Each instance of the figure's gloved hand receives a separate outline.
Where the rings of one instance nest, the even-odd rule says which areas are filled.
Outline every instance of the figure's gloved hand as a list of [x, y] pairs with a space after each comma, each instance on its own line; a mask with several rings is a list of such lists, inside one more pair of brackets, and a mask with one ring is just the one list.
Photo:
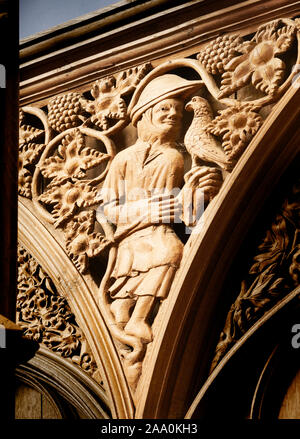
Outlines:
[[185, 182], [185, 188], [196, 189], [201, 189], [204, 196], [205, 202], [211, 201], [219, 191], [223, 181], [221, 169], [215, 167], [201, 166], [194, 166], [189, 172], [185, 174], [184, 178]]
[[142, 221], [147, 221], [151, 224], [162, 223], [173, 223], [176, 218], [180, 216], [182, 209], [181, 203], [179, 198], [167, 193], [162, 195], [159, 194], [155, 195], [148, 199], [148, 208], [144, 212], [142, 216]]
[[185, 183], [178, 197], [179, 200], [182, 205], [182, 213], [181, 220], [188, 226], [195, 226], [202, 214], [206, 206], [215, 196], [218, 193], [223, 181], [222, 177], [222, 173], [220, 169], [215, 167], [201, 166], [194, 166], [184, 177]]

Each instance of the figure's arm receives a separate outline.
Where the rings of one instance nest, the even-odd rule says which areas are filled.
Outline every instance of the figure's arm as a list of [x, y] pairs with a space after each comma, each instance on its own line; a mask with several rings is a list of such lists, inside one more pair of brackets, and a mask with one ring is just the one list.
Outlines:
[[[164, 223], [167, 224], [173, 223], [180, 215], [181, 211], [181, 205], [178, 198], [172, 197], [168, 194], [163, 195], [156, 195], [150, 198], [125, 203], [121, 205], [116, 205], [116, 203], [109, 203], [104, 208], [105, 217], [118, 226], [118, 230], [114, 237], [119, 239], [127, 234], [147, 227], [151, 225], [155, 225]], [[118, 220], [115, 222], [116, 217]]]
[[194, 166], [184, 177], [185, 183], [178, 197], [179, 201], [182, 205], [182, 215], [181, 217], [184, 223], [188, 226], [194, 226], [198, 221], [207, 205], [217, 194], [223, 182], [222, 173], [219, 168], [206, 166]]
[[177, 161], [171, 160], [167, 164], [164, 174], [165, 178], [165, 186], [161, 193], [151, 196], [147, 196], [147, 192], [140, 194], [141, 198], [135, 201], [127, 201], [131, 194], [126, 193], [126, 190], [131, 190], [126, 181], [126, 161], [121, 157], [117, 155], [113, 161], [104, 183], [101, 193], [102, 202], [98, 210], [97, 218], [99, 222], [108, 220], [112, 223], [118, 226], [116, 239], [121, 232], [122, 235], [154, 224], [165, 223], [171, 223], [180, 215], [181, 207], [178, 198], [172, 196], [172, 191], [183, 178], [183, 163]]

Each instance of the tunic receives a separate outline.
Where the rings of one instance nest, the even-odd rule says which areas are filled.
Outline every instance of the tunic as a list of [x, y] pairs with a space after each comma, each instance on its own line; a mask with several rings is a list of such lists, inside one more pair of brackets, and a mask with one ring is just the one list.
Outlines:
[[180, 263], [182, 257], [183, 245], [169, 224], [153, 224], [145, 223], [141, 219], [144, 212], [130, 219], [126, 216], [117, 218], [115, 212], [121, 206], [128, 207], [130, 202], [148, 198], [153, 195], [181, 187], [183, 180], [184, 164], [182, 155], [174, 148], [167, 145], [154, 148], [150, 145], [138, 140], [136, 144], [117, 154], [112, 163], [103, 186], [104, 211], [109, 220], [117, 226], [114, 237], [118, 244], [117, 255], [114, 268], [111, 277], [112, 284], [109, 289], [109, 293], [112, 298], [124, 298], [147, 295], [163, 298], [167, 295], [175, 273]]

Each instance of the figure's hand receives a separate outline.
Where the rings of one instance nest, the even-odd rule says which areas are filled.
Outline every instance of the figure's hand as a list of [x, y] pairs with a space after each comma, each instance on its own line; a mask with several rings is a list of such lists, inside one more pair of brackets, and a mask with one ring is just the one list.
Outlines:
[[175, 197], [169, 194], [165, 194], [163, 195], [155, 195], [148, 199], [148, 209], [144, 213], [142, 217], [142, 221], [146, 221], [150, 224], [157, 223], [171, 223], [175, 221], [175, 219], [180, 217], [182, 210], [181, 200], [177, 197]]
[[193, 167], [184, 177], [185, 183], [184, 188], [193, 190], [200, 189], [203, 193], [205, 202], [208, 202], [212, 200], [217, 193], [218, 193], [223, 181], [222, 177], [222, 173], [220, 169], [214, 167], [200, 166]]
[[180, 200], [171, 194], [165, 194], [158, 194], [151, 197], [133, 201], [128, 201], [124, 204], [106, 206], [106, 211], [104, 208], [104, 212], [112, 223], [121, 225], [139, 223], [150, 225], [154, 223], [167, 223], [174, 222], [175, 218], [180, 217], [181, 209]]

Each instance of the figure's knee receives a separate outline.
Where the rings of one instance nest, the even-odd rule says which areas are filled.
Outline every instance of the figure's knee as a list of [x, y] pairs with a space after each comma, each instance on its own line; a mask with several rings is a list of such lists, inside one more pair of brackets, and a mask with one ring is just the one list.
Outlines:
[[131, 314], [132, 309], [135, 303], [135, 300], [130, 298], [123, 298], [121, 299], [115, 299], [112, 303], [110, 307], [111, 311], [112, 312], [117, 323], [121, 323], [125, 324], [129, 321]]

